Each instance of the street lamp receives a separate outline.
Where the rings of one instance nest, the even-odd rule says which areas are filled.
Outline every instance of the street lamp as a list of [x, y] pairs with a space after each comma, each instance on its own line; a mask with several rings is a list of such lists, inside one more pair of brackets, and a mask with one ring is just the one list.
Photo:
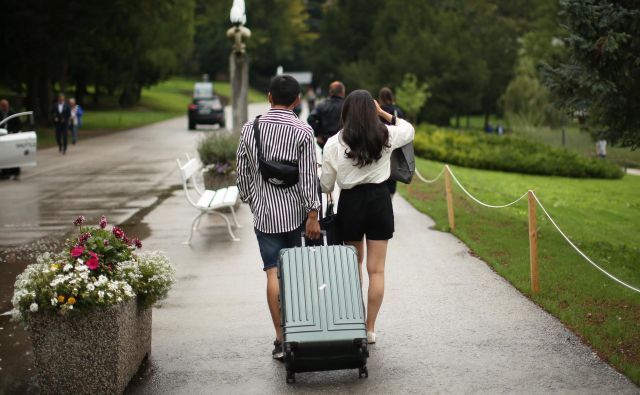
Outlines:
[[243, 0], [234, 0], [230, 12], [230, 20], [233, 26], [229, 28], [226, 34], [233, 41], [231, 54], [229, 59], [230, 63], [230, 76], [232, 92], [232, 128], [234, 132], [239, 132], [243, 124], [247, 122], [248, 118], [248, 75], [249, 59], [246, 53], [246, 46], [243, 41], [248, 39], [251, 35], [251, 31], [243, 25], [246, 23], [246, 15], [245, 4]]

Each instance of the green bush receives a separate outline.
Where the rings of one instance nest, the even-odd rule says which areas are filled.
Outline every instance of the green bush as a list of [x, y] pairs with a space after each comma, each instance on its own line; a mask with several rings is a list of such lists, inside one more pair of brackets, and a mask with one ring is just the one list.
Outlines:
[[222, 174], [231, 172], [235, 170], [236, 160], [236, 153], [240, 137], [236, 134], [213, 134], [199, 142], [198, 151], [201, 161], [205, 167], [213, 167], [215, 171]]
[[550, 147], [541, 143], [531, 141], [513, 136], [505, 136], [489, 135], [479, 132], [458, 132], [439, 129], [435, 130], [426, 130], [420, 127], [417, 132], [414, 144], [416, 155], [424, 158], [467, 167], [523, 173], [583, 178], [620, 178], [624, 175], [621, 168], [609, 162], [596, 159], [583, 157], [561, 148]]

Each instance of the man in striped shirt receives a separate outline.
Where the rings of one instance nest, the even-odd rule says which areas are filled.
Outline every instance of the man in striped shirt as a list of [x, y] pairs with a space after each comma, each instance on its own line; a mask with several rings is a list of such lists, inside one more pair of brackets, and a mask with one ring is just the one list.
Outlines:
[[281, 324], [278, 298], [279, 286], [277, 275], [277, 263], [280, 249], [299, 246], [303, 230], [310, 239], [320, 238], [320, 226], [318, 220], [318, 211], [320, 207], [314, 134], [311, 127], [297, 118], [293, 111], [300, 102], [300, 86], [293, 77], [286, 75], [273, 77], [269, 88], [268, 99], [272, 108], [259, 119], [259, 134], [262, 153], [265, 160], [293, 162], [298, 164], [299, 180], [297, 184], [286, 188], [276, 186], [264, 180], [259, 171], [256, 144], [252, 120], [243, 126], [237, 153], [237, 183], [242, 201], [248, 203], [254, 216], [254, 226], [263, 263], [263, 268], [267, 276], [267, 299], [276, 334], [272, 356], [276, 359], [283, 360]]

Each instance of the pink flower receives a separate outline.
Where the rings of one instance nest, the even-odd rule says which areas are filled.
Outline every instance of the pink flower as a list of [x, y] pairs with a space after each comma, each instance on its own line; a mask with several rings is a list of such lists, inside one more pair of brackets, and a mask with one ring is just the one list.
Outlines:
[[88, 254], [92, 257], [86, 262], [86, 266], [91, 270], [94, 270], [98, 268], [99, 266], [99, 262], [98, 257], [96, 253], [92, 251], [89, 251]]
[[103, 214], [100, 219], [99, 225], [101, 229], [105, 229], [108, 223], [107, 224], [107, 219]]
[[117, 239], [123, 239], [125, 236], [125, 234], [123, 230], [116, 226], [114, 226], [112, 230], [112, 232]]
[[137, 239], [139, 238], [134, 238], [136, 239], [133, 239], [133, 244], [134, 244], [136, 248], [140, 249], [142, 248], [142, 244], [141, 240]]
[[131, 246], [131, 241], [125, 234], [122, 239], [123, 241], [126, 245]]
[[79, 243], [82, 244], [86, 243], [86, 242], [91, 236], [92, 235], [88, 232], [87, 232], [83, 234], [79, 237]]
[[76, 226], [79, 226], [85, 222], [85, 217], [81, 215], [82, 216], [78, 216], [74, 221], [74, 225]]
[[73, 247], [71, 251], [71, 256], [75, 258], [76, 258], [82, 255], [84, 251], [84, 247], [80, 245]]

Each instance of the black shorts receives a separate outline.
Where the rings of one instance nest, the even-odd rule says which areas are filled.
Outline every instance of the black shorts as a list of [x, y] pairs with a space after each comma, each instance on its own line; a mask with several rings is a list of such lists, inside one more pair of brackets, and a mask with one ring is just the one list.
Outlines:
[[358, 185], [351, 189], [341, 190], [338, 204], [337, 223], [341, 239], [345, 241], [360, 241], [366, 235], [367, 240], [387, 240], [392, 238], [394, 231], [394, 218], [391, 197], [386, 183], [366, 184]]

